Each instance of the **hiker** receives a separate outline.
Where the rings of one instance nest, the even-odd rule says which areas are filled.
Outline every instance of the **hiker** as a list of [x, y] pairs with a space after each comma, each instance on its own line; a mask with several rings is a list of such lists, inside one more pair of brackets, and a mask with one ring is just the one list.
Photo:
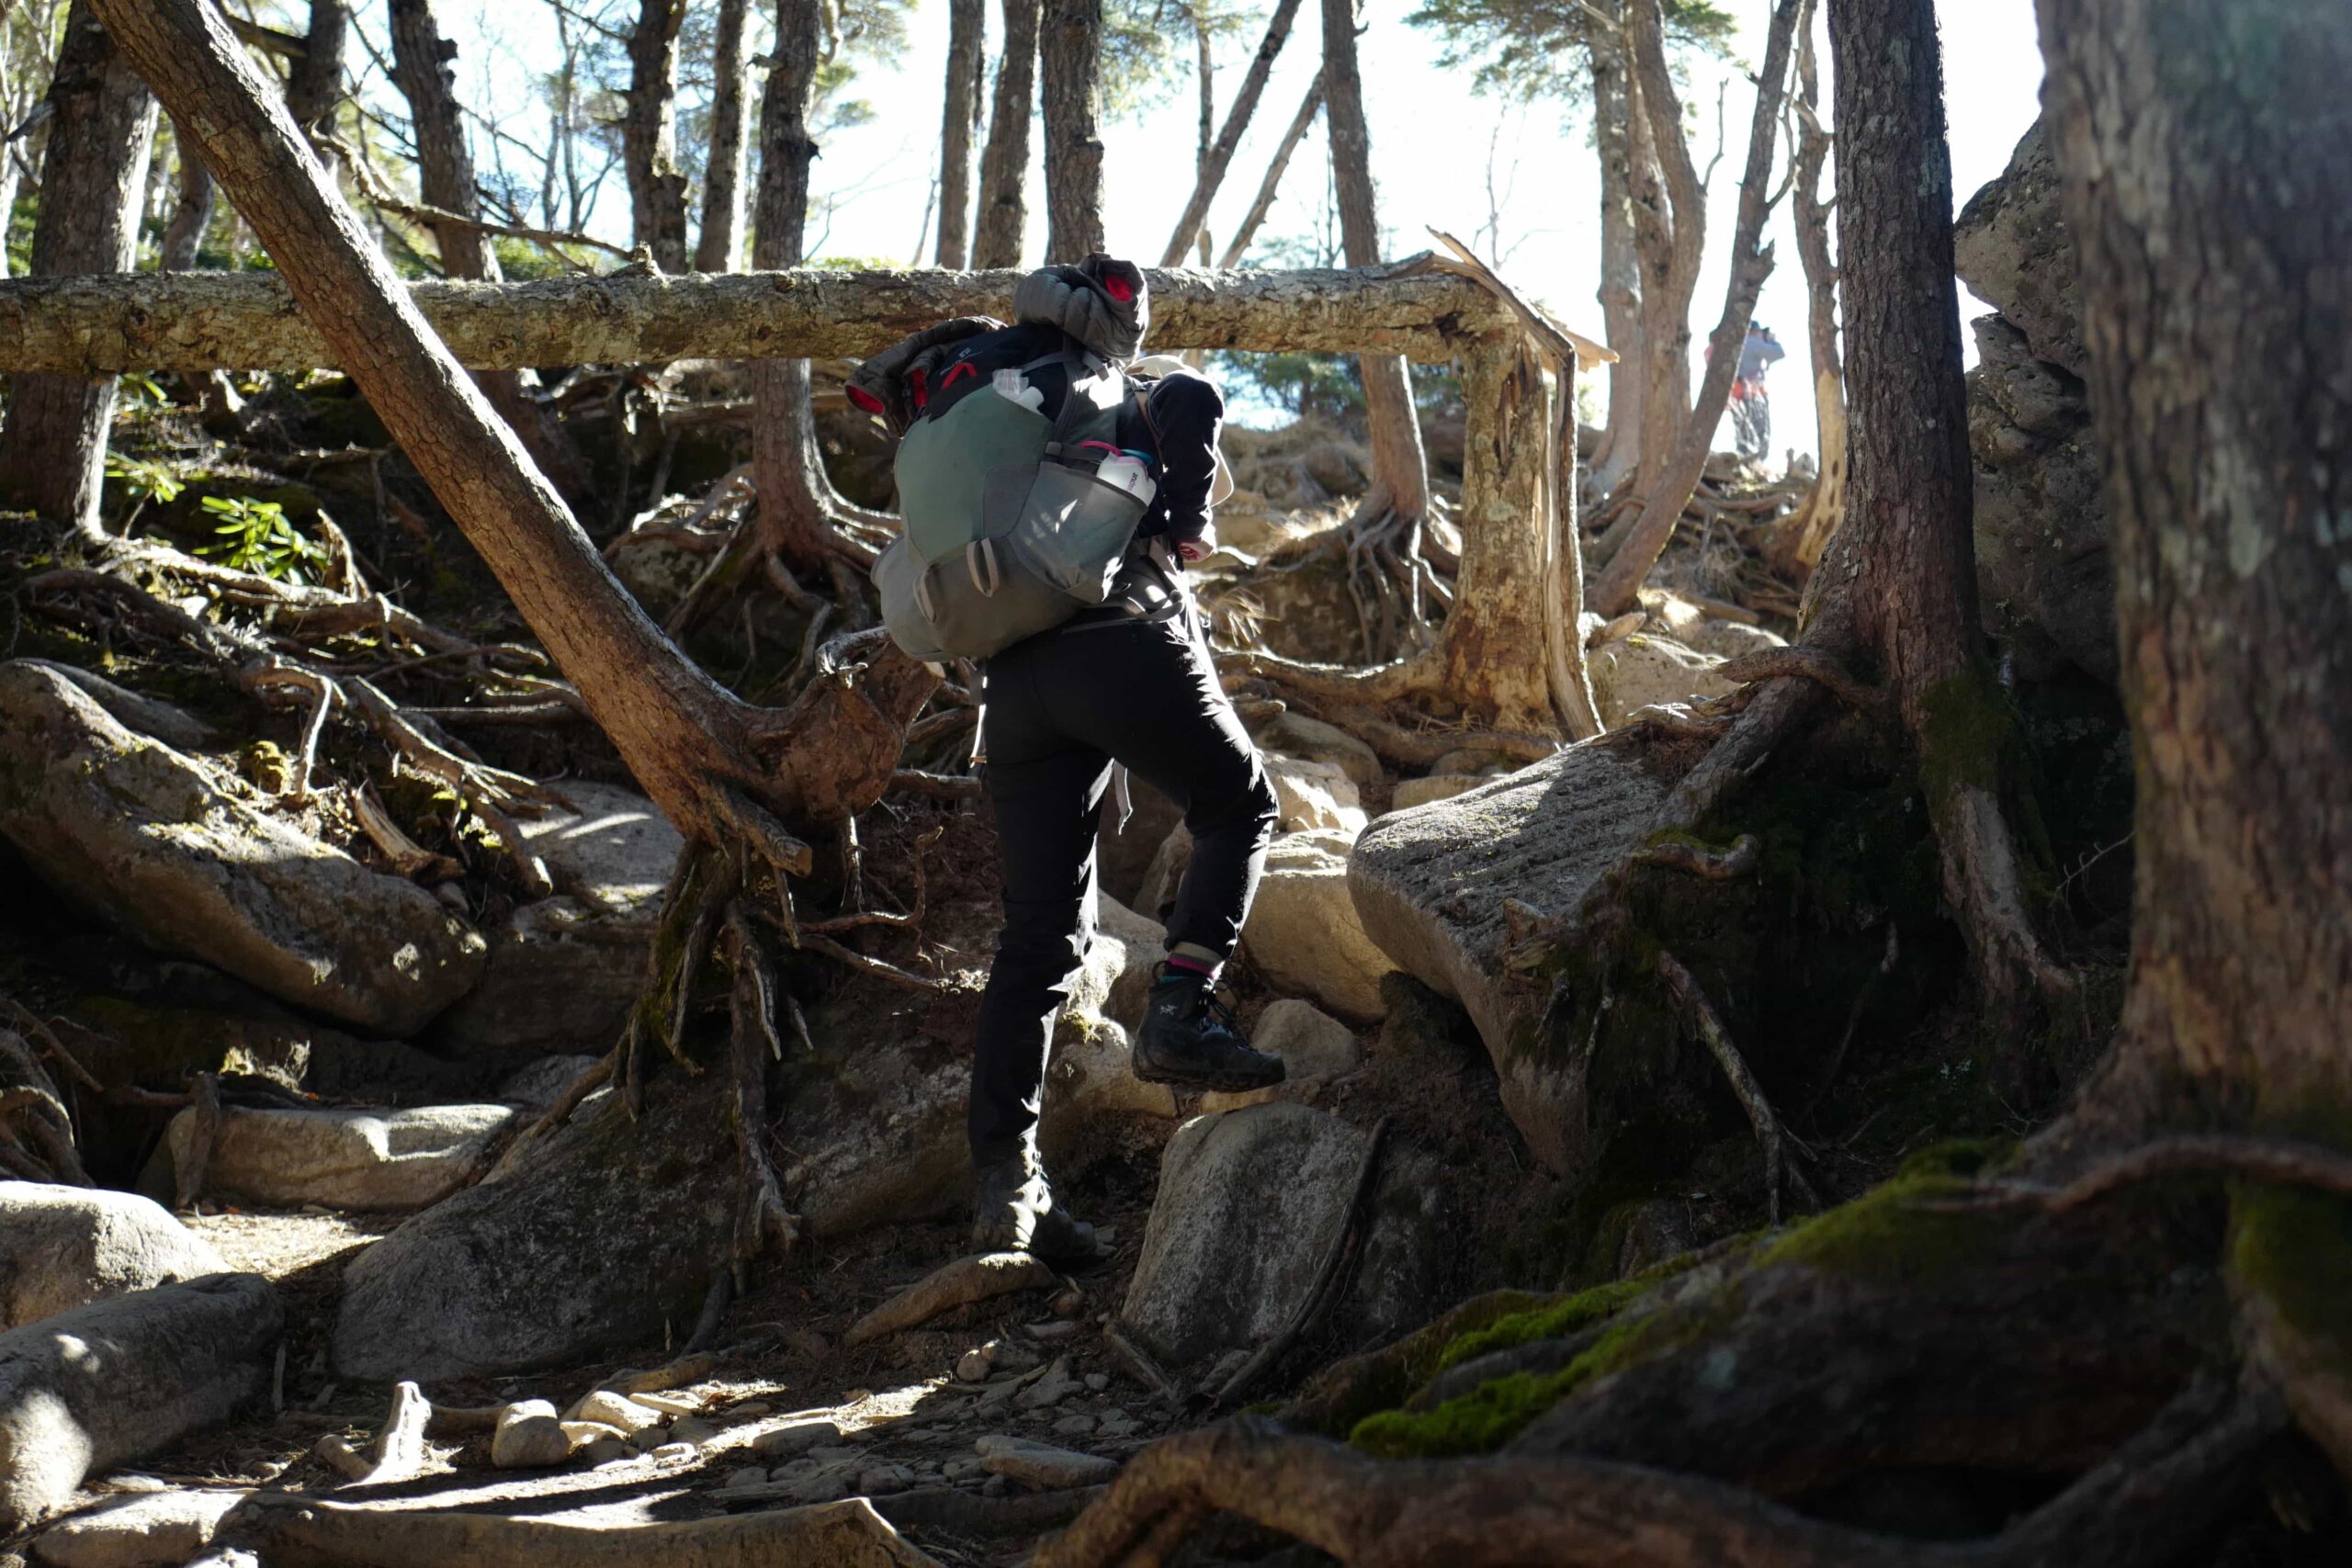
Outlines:
[[1740, 365], [1731, 395], [1736, 452], [1742, 457], [1758, 461], [1768, 456], [1770, 444], [1770, 409], [1764, 378], [1770, 366], [1785, 356], [1785, 351], [1770, 328], [1752, 321], [1742, 351]]
[[1224, 406], [1216, 384], [1173, 360], [1136, 361], [1148, 321], [1148, 288], [1134, 265], [1100, 255], [1033, 272], [1016, 287], [1013, 327], [971, 317], [927, 330], [859, 367], [850, 395], [903, 434], [897, 464], [906, 530], [875, 570], [893, 635], [917, 657], [976, 657], [982, 677], [976, 747], [999, 833], [1005, 921], [978, 1019], [967, 1127], [977, 1188], [973, 1243], [982, 1250], [1024, 1249], [1060, 1266], [1094, 1256], [1093, 1230], [1055, 1201], [1035, 1140], [1051, 1036], [1095, 930], [1097, 823], [1116, 767], [1130, 769], [1180, 805], [1194, 844], [1168, 922], [1168, 947], [1133, 1045], [1132, 1070], [1146, 1082], [1244, 1090], [1282, 1081], [1281, 1059], [1252, 1049], [1213, 987], [1242, 930], [1278, 820], [1277, 800], [1256, 750], [1224, 692], [1182, 569], [1215, 547], [1210, 509], [1232, 486], [1217, 449]]

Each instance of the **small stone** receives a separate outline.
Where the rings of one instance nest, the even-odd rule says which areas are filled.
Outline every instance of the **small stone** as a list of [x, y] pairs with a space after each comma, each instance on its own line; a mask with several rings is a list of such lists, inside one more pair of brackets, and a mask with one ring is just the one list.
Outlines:
[[1093, 1434], [1097, 1427], [1097, 1417], [1082, 1412], [1061, 1417], [1053, 1423], [1052, 1430], [1059, 1437], [1082, 1437]]
[[1024, 1410], [1039, 1410], [1052, 1405], [1082, 1388], [1080, 1382], [1069, 1371], [1067, 1358], [1057, 1361], [1035, 1382], [1014, 1396], [1014, 1405]]
[[855, 1449], [840, 1446], [820, 1446], [811, 1450], [808, 1457], [820, 1466], [831, 1466], [857, 1463], [862, 1457]]
[[992, 1498], [1002, 1497], [1010, 1492], [1011, 1484], [1005, 1476], [999, 1474], [990, 1474], [986, 1478], [981, 1489], [984, 1495]]
[[1033, 1487], [1051, 1490], [1090, 1485], [1110, 1481], [1120, 1468], [1114, 1461], [1007, 1435], [994, 1435], [978, 1438], [975, 1446], [983, 1465], [993, 1475], [1009, 1478]]
[[968, 1382], [983, 1382], [989, 1377], [991, 1368], [988, 1358], [978, 1348], [965, 1352], [956, 1364], [956, 1375], [958, 1380]]
[[1105, 1439], [1118, 1439], [1132, 1436], [1137, 1429], [1137, 1424], [1133, 1418], [1123, 1414], [1103, 1416], [1097, 1426], [1095, 1435]]
[[1032, 1338], [1041, 1341], [1057, 1341], [1075, 1337], [1080, 1325], [1076, 1322], [1064, 1320], [1041, 1322], [1025, 1325], [1023, 1330]]
[[754, 1465], [743, 1467], [730, 1472], [724, 1483], [728, 1489], [765, 1484], [768, 1479], [768, 1472], [762, 1467]]
[[1049, 1309], [1057, 1318], [1069, 1319], [1076, 1318], [1083, 1313], [1087, 1303], [1085, 1292], [1074, 1286], [1069, 1286], [1058, 1292], [1049, 1303]]
[[754, 1400], [733, 1405], [723, 1414], [729, 1419], [747, 1419], [763, 1416], [773, 1413], [774, 1406], [767, 1402]]
[[560, 1425], [575, 1452], [583, 1449], [589, 1444], [604, 1438], [625, 1438], [626, 1435], [601, 1422], [584, 1421], [563, 1421]]
[[809, 1359], [821, 1359], [831, 1353], [831, 1342], [820, 1333], [808, 1327], [795, 1327], [786, 1331], [781, 1340], [782, 1347], [796, 1356]]
[[814, 1420], [794, 1423], [759, 1435], [752, 1443], [753, 1451], [767, 1459], [787, 1459], [802, 1455], [820, 1446], [836, 1444], [841, 1441], [842, 1432], [837, 1424], [830, 1420]]
[[625, 1394], [611, 1390], [598, 1390], [582, 1397], [572, 1406], [566, 1418], [571, 1420], [600, 1422], [625, 1434], [632, 1434], [662, 1424], [664, 1418], [662, 1413]]
[[648, 1452], [661, 1446], [669, 1440], [668, 1428], [662, 1426], [645, 1427], [629, 1435], [626, 1439], [632, 1448], [640, 1452]]
[[943, 1477], [952, 1483], [959, 1483], [968, 1478], [985, 1474], [985, 1467], [978, 1457], [956, 1457], [945, 1461], [941, 1467]]
[[720, 1435], [721, 1428], [715, 1423], [705, 1418], [691, 1416], [682, 1417], [673, 1423], [669, 1429], [670, 1438], [676, 1442], [697, 1445], [708, 1442]]
[[1107, 1391], [1111, 1383], [1111, 1380], [1108, 1374], [1098, 1371], [1086, 1374], [1083, 1381], [1090, 1391], [1097, 1393]]
[[662, 1463], [675, 1463], [691, 1461], [700, 1458], [700, 1450], [691, 1443], [670, 1442], [662, 1444], [652, 1450], [651, 1457]]
[[616, 1438], [601, 1438], [588, 1444], [581, 1452], [581, 1457], [594, 1466], [631, 1458], [631, 1451], [625, 1441]]
[[1041, 1364], [1043, 1358], [1026, 1346], [1015, 1341], [997, 1339], [989, 1341], [981, 1348], [991, 1367], [998, 1371], [1026, 1371]]
[[167, 1483], [154, 1476], [133, 1472], [124, 1472], [109, 1478], [103, 1483], [105, 1489], [118, 1493], [139, 1494], [161, 1493], [171, 1490]]
[[915, 1478], [913, 1471], [902, 1464], [886, 1464], [866, 1469], [859, 1475], [857, 1490], [865, 1495], [885, 1495], [905, 1490], [913, 1484]]
[[703, 1404], [701, 1400], [662, 1392], [648, 1392], [628, 1396], [635, 1403], [665, 1416], [700, 1416]]
[[535, 1468], [560, 1464], [571, 1457], [572, 1449], [552, 1404], [544, 1400], [526, 1400], [510, 1404], [501, 1416], [492, 1435], [492, 1463], [498, 1468]]

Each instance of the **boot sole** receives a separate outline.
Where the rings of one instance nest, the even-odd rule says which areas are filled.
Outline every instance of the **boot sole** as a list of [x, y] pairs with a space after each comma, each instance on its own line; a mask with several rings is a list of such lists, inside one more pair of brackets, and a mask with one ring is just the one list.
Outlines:
[[1202, 1073], [1180, 1074], [1147, 1067], [1131, 1060], [1131, 1070], [1139, 1082], [1223, 1092], [1243, 1092], [1277, 1086], [1286, 1080], [1286, 1073], [1267, 1077], [1253, 1074], [1234, 1073], [1230, 1074]]

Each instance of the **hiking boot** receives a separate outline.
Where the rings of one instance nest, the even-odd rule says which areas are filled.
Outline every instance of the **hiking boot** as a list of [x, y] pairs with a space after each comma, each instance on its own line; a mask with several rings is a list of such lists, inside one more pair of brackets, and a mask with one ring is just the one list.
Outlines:
[[978, 1252], [1024, 1251], [1058, 1269], [1070, 1269], [1099, 1260], [1100, 1250], [1092, 1225], [1076, 1219], [1056, 1201], [1034, 1151], [1025, 1150], [978, 1165], [976, 1170], [976, 1213], [971, 1235], [972, 1246]]
[[1149, 996], [1142, 1026], [1132, 1046], [1132, 1070], [1142, 1081], [1222, 1091], [1247, 1091], [1278, 1084], [1285, 1078], [1285, 1068], [1280, 1057], [1253, 1049], [1240, 1032], [1233, 1012], [1215, 995], [1205, 977], [1170, 970], [1164, 964]]

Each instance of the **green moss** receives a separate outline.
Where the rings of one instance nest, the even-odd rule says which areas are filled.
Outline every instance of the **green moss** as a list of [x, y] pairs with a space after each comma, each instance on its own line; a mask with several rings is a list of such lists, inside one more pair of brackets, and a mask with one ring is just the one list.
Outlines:
[[1350, 1445], [1374, 1457], [1394, 1459], [1446, 1457], [1492, 1452], [1580, 1386], [1619, 1364], [1637, 1328], [1631, 1325], [1611, 1331], [1566, 1367], [1551, 1373], [1516, 1372], [1484, 1383], [1426, 1412], [1385, 1411], [1363, 1419], [1350, 1435]]
[[1529, 1311], [1543, 1304], [1544, 1299], [1522, 1291], [1506, 1289], [1465, 1301], [1392, 1346], [1327, 1371], [1311, 1384], [1289, 1416], [1303, 1427], [1334, 1436], [1345, 1434], [1369, 1415], [1398, 1405], [1439, 1371], [1442, 1355], [1460, 1337], [1500, 1318]]
[[[2352, 1299], [2352, 1200], [2303, 1187], [2242, 1180], [2232, 1184], [2230, 1264], [2240, 1289], [2262, 1298], [2280, 1323], [2336, 1377], [2352, 1377], [2352, 1318], [2346, 1306]], [[2352, 1117], [2306, 1115], [2288, 1130], [2302, 1141], [2339, 1149], [2352, 1148]]]
[[1761, 1267], [1795, 1266], [1894, 1284], [1922, 1285], [1946, 1279], [1973, 1263], [2006, 1223], [1997, 1213], [1947, 1211], [1926, 1206], [1926, 1201], [1960, 1196], [1969, 1190], [1969, 1179], [1996, 1158], [1996, 1147], [1978, 1141], [1941, 1145], [1911, 1156], [1894, 1178], [1854, 1201], [1798, 1225], [1767, 1247], [1758, 1258]]
[[1621, 1280], [1609, 1282], [1520, 1312], [1507, 1314], [1482, 1327], [1464, 1333], [1443, 1349], [1434, 1370], [1442, 1371], [1490, 1353], [1542, 1339], [1566, 1337], [1611, 1318], [1660, 1283], [1687, 1271], [1695, 1263], [1695, 1255], [1683, 1255]]

